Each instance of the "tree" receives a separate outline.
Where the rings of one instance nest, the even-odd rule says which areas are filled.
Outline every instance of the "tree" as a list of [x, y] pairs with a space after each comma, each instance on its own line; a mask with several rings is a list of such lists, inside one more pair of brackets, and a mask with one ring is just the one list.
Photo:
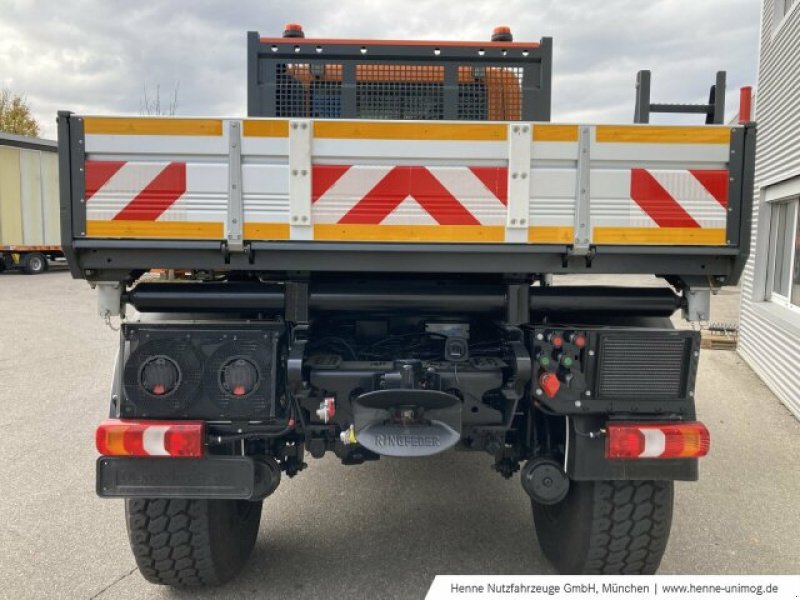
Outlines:
[[22, 96], [12, 93], [11, 90], [3, 88], [0, 94], [0, 131], [15, 134], [35, 137], [39, 135], [40, 128], [38, 123], [32, 115], [26, 99]]
[[150, 115], [161, 116], [163, 115], [172, 116], [176, 114], [178, 103], [179, 82], [176, 82], [173, 90], [172, 97], [167, 104], [162, 106], [160, 95], [160, 84], [156, 84], [154, 93], [150, 93], [146, 83], [144, 86], [142, 99], [140, 103], [140, 115]]

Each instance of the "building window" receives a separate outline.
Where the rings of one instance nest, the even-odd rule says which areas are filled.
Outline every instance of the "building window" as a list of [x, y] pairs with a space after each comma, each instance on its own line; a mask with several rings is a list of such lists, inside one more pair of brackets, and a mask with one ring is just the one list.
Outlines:
[[770, 236], [767, 289], [770, 301], [800, 310], [800, 200], [796, 198], [792, 200], [770, 203]]

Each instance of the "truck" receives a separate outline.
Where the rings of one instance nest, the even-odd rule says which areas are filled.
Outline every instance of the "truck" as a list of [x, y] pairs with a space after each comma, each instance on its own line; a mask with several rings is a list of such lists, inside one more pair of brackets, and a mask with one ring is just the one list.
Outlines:
[[55, 141], [0, 132], [0, 273], [9, 270], [20, 270], [27, 274], [38, 274], [46, 271], [49, 266], [48, 260], [64, 259], [61, 247], [57, 146]]
[[[124, 498], [130, 544], [140, 572], [150, 582], [178, 587], [220, 584], [242, 568], [256, 543], [262, 506], [283, 480], [303, 473], [309, 459], [333, 455], [348, 467], [379, 459], [424, 459], [452, 449], [489, 455], [499, 478], [518, 477], [531, 502], [534, 529], [543, 553], [560, 573], [653, 574], [662, 559], [670, 532], [675, 482], [698, 479], [698, 460], [709, 452], [710, 434], [696, 414], [695, 387], [700, 349], [697, 330], [675, 328], [670, 318], [679, 310], [691, 324], [708, 320], [711, 293], [738, 281], [749, 252], [755, 124], [724, 124], [724, 73], [718, 74], [707, 105], [651, 103], [648, 71], [639, 72], [634, 124], [551, 123], [552, 38], [515, 42], [508, 27], [496, 29], [490, 42], [311, 39], [295, 24], [278, 37], [247, 34], [248, 116], [227, 118], [99, 116], [61, 112], [58, 119], [63, 245], [73, 275], [96, 287], [100, 317], [120, 319], [119, 345], [109, 396], [109, 418], [97, 427], [96, 492], [103, 498]], [[595, 285], [587, 275], [656, 275], [664, 285]], [[706, 125], [651, 125], [652, 112], [705, 113]], [[187, 272], [180, 281], [154, 281], [141, 276], [155, 267]]]

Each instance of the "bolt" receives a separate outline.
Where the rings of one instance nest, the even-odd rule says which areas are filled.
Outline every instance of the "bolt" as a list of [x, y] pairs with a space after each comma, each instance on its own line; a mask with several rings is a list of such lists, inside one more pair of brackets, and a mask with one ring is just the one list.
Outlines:
[[512, 176], [512, 179], [517, 179], [518, 175], [516, 172], [513, 172], [511, 176]]
[[308, 221], [308, 217], [304, 215], [305, 216], [302, 216], [301, 220], [302, 222], [306, 222]]
[[510, 221], [511, 226], [516, 224], [516, 220], [517, 219], [513, 218]]
[[294, 129], [297, 129], [298, 128], [298, 124], [296, 123], [292, 123], [291, 127]]
[[523, 179], [527, 178], [527, 173], [523, 172], [524, 173], [521, 173], [520, 177]]
[[302, 123], [301, 125], [301, 129], [306, 129], [307, 127], [307, 123]]
[[291, 217], [293, 222], [297, 222], [298, 221], [298, 217], [299, 216], [295, 215]]
[[302, 177], [307, 175], [307, 170], [303, 169], [301, 172]]
[[292, 173], [293, 176], [297, 176], [298, 174], [298, 170], [293, 168]]
[[541, 396], [543, 393], [542, 389], [538, 388], [535, 390], [535, 394], [538, 396]]
[[526, 133], [530, 130], [529, 129], [528, 126], [523, 126], [522, 129], [523, 132]]
[[588, 353], [589, 356], [593, 356], [595, 355], [595, 351], [593, 350], [589, 350]]
[[520, 129], [519, 126], [515, 126], [517, 125], [513, 126], [513, 132], [519, 132]]
[[519, 220], [519, 222], [522, 226], [523, 225], [526, 223], [526, 219], [523, 218]]
[[590, 397], [592, 395], [590, 390], [586, 390], [585, 392], [585, 396]]
[[690, 396], [688, 397], [692, 397], [694, 396], [694, 392], [692, 391], [690, 391], [688, 395]]
[[536, 336], [536, 339], [540, 341], [544, 339], [544, 337], [542, 333], [538, 333]]
[[578, 408], [582, 406], [582, 402], [580, 400], [576, 400], [575, 403], [574, 402], [576, 408]]

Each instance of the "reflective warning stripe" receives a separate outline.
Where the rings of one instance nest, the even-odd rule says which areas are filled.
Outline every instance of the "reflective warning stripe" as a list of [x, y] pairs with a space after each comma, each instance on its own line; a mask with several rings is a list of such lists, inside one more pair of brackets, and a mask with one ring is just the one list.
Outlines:
[[660, 227], [673, 227], [700, 228], [703, 221], [716, 221], [725, 222], [728, 199], [728, 172], [724, 170], [699, 171], [695, 170], [664, 170], [632, 169], [630, 195], [633, 201]]
[[316, 224], [367, 225], [405, 225], [498, 226], [504, 224], [507, 200], [507, 169], [498, 167], [347, 166], [331, 165], [314, 165], [312, 173], [312, 221]]
[[186, 192], [186, 162], [161, 163], [85, 161], [87, 211], [91, 214], [91, 200], [102, 195], [110, 207], [118, 209], [112, 220], [155, 221]]

